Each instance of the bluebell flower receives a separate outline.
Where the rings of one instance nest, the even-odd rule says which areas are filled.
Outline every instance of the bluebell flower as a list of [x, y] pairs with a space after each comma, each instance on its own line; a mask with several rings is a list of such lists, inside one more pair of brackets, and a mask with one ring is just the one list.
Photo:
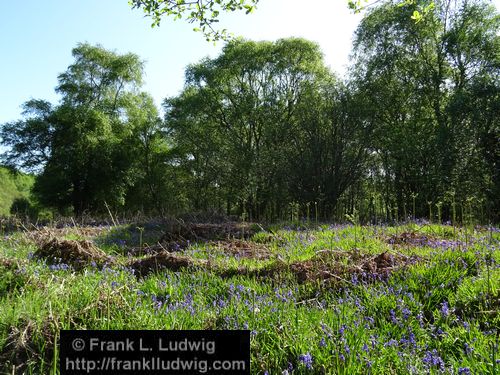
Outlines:
[[310, 353], [305, 353], [307, 354], [301, 354], [299, 357], [299, 361], [305, 365], [307, 369], [312, 369], [312, 361], [313, 361], [312, 357]]
[[443, 318], [447, 318], [450, 314], [450, 312], [449, 307], [447, 302], [446, 301], [442, 303], [441, 310], [441, 314]]
[[402, 309], [402, 313], [403, 319], [407, 320], [411, 315], [411, 311], [407, 308], [406, 307]]
[[440, 356], [436, 349], [432, 350], [434, 351], [426, 351], [426, 353], [423, 359], [424, 365], [425, 363], [428, 368], [434, 367], [439, 368], [442, 372], [445, 369], [444, 362]]
[[467, 343], [464, 344], [466, 354], [469, 355], [474, 351], [474, 348]]

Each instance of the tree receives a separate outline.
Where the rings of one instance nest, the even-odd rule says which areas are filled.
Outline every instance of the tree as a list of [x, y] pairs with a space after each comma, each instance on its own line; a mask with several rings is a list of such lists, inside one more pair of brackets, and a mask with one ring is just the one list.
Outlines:
[[198, 23], [199, 27], [194, 28], [195, 31], [202, 31], [208, 41], [216, 41], [222, 39], [228, 39], [229, 35], [227, 29], [219, 30], [215, 30], [213, 24], [218, 22], [220, 12], [233, 12], [239, 10], [244, 10], [247, 14], [252, 12], [259, 0], [195, 0], [191, 1], [181, 0], [129, 0], [133, 8], [142, 8], [147, 15], [153, 18], [153, 26], [158, 26], [163, 16], [170, 16], [176, 19], [186, 18], [189, 23]]
[[130, 150], [133, 163], [134, 184], [130, 187], [126, 197], [126, 206], [128, 210], [136, 210], [142, 212], [164, 215], [168, 213], [172, 214], [183, 210], [185, 205], [184, 191], [179, 169], [174, 166], [175, 155], [172, 151], [172, 147], [169, 141], [169, 136], [165, 124], [161, 119], [153, 100], [148, 94], [143, 93], [134, 97], [133, 103], [127, 108], [127, 117], [132, 131], [125, 141], [120, 146]]
[[141, 83], [143, 65], [138, 56], [131, 54], [119, 55], [99, 47], [81, 43], [72, 51], [75, 61], [59, 78], [59, 84], [56, 89], [62, 96], [61, 103], [55, 107], [44, 101], [36, 100], [25, 103], [25, 119], [11, 124], [3, 124], [1, 134], [3, 144], [11, 147], [4, 157], [9, 163], [40, 172], [35, 182], [34, 191], [42, 204], [64, 210], [70, 207], [77, 216], [87, 210], [99, 210], [107, 202], [112, 205], [123, 205], [127, 190], [133, 182], [131, 150], [121, 146], [132, 134], [132, 124], [128, 116], [130, 107], [135, 105], [134, 101]]
[[45, 164], [49, 160], [51, 152], [51, 140], [54, 130], [53, 125], [50, 120], [53, 110], [52, 106], [49, 102], [42, 100], [31, 100], [23, 104], [23, 110], [22, 114], [27, 119], [3, 124], [0, 130], [0, 138], [4, 146], [7, 146], [7, 150], [2, 156], [2, 161], [8, 166], [14, 169], [21, 168], [27, 171], [39, 171]]
[[228, 213], [245, 214], [254, 219], [265, 217], [269, 219], [284, 217], [292, 205], [297, 204], [303, 208], [315, 201], [319, 203], [323, 215], [332, 215], [337, 202], [342, 193], [364, 174], [362, 165], [366, 158], [366, 142], [369, 125], [353, 103], [360, 98], [351, 92], [350, 88], [343, 87], [324, 65], [318, 45], [302, 39], [291, 38], [270, 42], [255, 42], [238, 40], [228, 43], [219, 58], [206, 60], [188, 67], [186, 88], [180, 96], [165, 101], [166, 125], [170, 129], [174, 146], [180, 156], [179, 161], [190, 181], [187, 185], [195, 210], [224, 207]]
[[[293, 201], [300, 203], [302, 207], [314, 205], [320, 216], [326, 218], [344, 218], [340, 212], [339, 201], [349, 188], [366, 176], [371, 138], [373, 134], [373, 121], [367, 108], [364, 93], [351, 84], [345, 84], [332, 79], [324, 81], [317, 87], [307, 93], [307, 99], [301, 101], [301, 105], [297, 110], [298, 124], [290, 135], [293, 142], [286, 155], [291, 163], [287, 173], [291, 176], [291, 194]], [[345, 210], [351, 213], [355, 207], [351, 203]]]
[[[497, 131], [496, 106], [491, 106], [497, 94], [498, 82], [498, 39], [499, 19], [493, 7], [482, 1], [436, 1], [436, 7], [424, 22], [416, 23], [409, 20], [410, 9], [403, 10], [391, 4], [371, 10], [362, 22], [355, 37], [355, 52], [358, 83], [366, 91], [377, 121], [375, 149], [381, 164], [386, 210], [388, 214], [396, 207], [400, 218], [411, 204], [411, 196], [417, 194], [417, 216], [423, 216], [434, 206], [446, 203], [443, 217], [451, 217], [451, 205], [468, 199], [483, 200], [494, 190], [493, 164], [487, 162], [480, 150], [487, 142], [490, 156], [497, 147], [494, 143], [481, 141], [488, 134], [489, 140]], [[466, 104], [470, 99], [478, 105], [473, 112]], [[477, 87], [487, 88], [480, 96]]]
[[[158, 26], [164, 16], [173, 17], [174, 20], [185, 18], [190, 23], [198, 23], [199, 27], [195, 27], [193, 31], [201, 31], [208, 41], [226, 40], [230, 40], [230, 35], [226, 29], [219, 30], [214, 27], [215, 23], [219, 22], [220, 12], [233, 12], [239, 10], [244, 10], [247, 14], [251, 13], [255, 10], [259, 0], [146, 0], [128, 0], [133, 8], [142, 8], [145, 14], [153, 19], [153, 26]], [[433, 1], [401, 0], [397, 3], [402, 7], [411, 8], [411, 17], [415, 22], [419, 22], [427, 16], [434, 9], [435, 5]], [[357, 13], [370, 8], [381, 2], [383, 0], [347, 0], [347, 5], [353, 12]]]
[[185, 151], [184, 166], [190, 170], [198, 188], [197, 196], [206, 202], [209, 196], [216, 196], [227, 209], [238, 206], [240, 211], [256, 217], [271, 209], [271, 205], [280, 206], [286, 199], [286, 156], [282, 153], [284, 144], [294, 129], [295, 109], [305, 89], [327, 71], [322, 62], [321, 52], [316, 44], [300, 39], [286, 39], [275, 42], [254, 42], [238, 40], [228, 43], [218, 58], [205, 60], [188, 68], [187, 75], [187, 87], [181, 97], [166, 100], [167, 124], [172, 130], [172, 135], [179, 148]]

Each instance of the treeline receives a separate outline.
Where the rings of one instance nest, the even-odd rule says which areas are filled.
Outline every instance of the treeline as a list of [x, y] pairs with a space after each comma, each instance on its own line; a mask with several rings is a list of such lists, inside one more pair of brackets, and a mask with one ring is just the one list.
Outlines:
[[30, 215], [30, 214], [34, 213], [31, 207], [32, 205], [29, 199], [30, 191], [34, 181], [32, 176], [20, 173], [13, 174], [7, 169], [3, 167], [0, 167], [0, 216], [6, 216], [10, 214]]
[[203, 60], [186, 68], [186, 84], [180, 96], [165, 99], [163, 119], [150, 96], [140, 90], [143, 68], [140, 58], [133, 54], [122, 55], [83, 43], [73, 50], [75, 61], [60, 77], [56, 90], [63, 97], [56, 106], [42, 100], [32, 100], [24, 104], [24, 119], [2, 125], [0, 136], [8, 150], [3, 156], [4, 164], [37, 173], [32, 193], [38, 204], [68, 215], [114, 211], [168, 215], [189, 212], [217, 211], [251, 220], [324, 219], [373, 221], [400, 220], [410, 217], [460, 221], [472, 218], [486, 223], [500, 220], [500, 18], [495, 8], [487, 1], [437, 1], [434, 11], [419, 22], [412, 21], [410, 11], [388, 2], [368, 12], [356, 31], [349, 74], [342, 80], [325, 67], [318, 44], [294, 37], [273, 42], [229, 41], [218, 58]]

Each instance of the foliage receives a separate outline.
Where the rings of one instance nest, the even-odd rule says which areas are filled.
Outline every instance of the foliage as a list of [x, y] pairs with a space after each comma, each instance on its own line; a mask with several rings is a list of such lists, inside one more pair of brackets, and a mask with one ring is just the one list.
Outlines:
[[147, 15], [153, 18], [153, 26], [158, 26], [163, 16], [167, 16], [172, 17], [176, 20], [185, 17], [189, 23], [198, 23], [199, 27], [195, 27], [193, 31], [201, 31], [208, 41], [216, 41], [222, 39], [227, 40], [229, 36], [227, 29], [218, 30], [214, 28], [213, 24], [219, 22], [219, 16], [220, 12], [232, 12], [240, 10], [244, 10], [248, 14], [254, 11], [259, 0], [194, 0], [196, 1], [174, 0], [161, 1], [155, 0], [131, 0], [129, 1], [133, 8], [142, 8]]
[[[176, 97], [165, 99], [163, 120], [149, 95], [141, 92], [142, 62], [135, 54], [120, 55], [97, 46], [82, 44], [73, 50], [75, 61], [59, 78], [57, 90], [63, 98], [56, 106], [40, 99], [25, 102], [22, 120], [2, 125], [0, 132], [3, 145], [8, 147], [2, 158], [6, 165], [37, 173], [34, 193], [39, 202], [66, 214], [103, 211], [138, 212], [166, 215], [190, 212], [219, 212], [245, 219], [297, 220], [301, 217], [314, 220], [355, 218], [359, 222], [397, 221], [420, 218], [467, 223], [474, 219], [484, 222], [500, 221], [500, 174], [498, 169], [500, 122], [499, 39], [500, 19], [494, 8], [486, 1], [384, 2], [370, 7], [355, 33], [351, 69], [343, 80], [327, 69], [317, 44], [296, 37], [266, 43], [235, 39], [227, 43], [218, 57], [204, 59], [187, 67], [185, 89]], [[432, 6], [418, 23], [411, 19], [415, 8]], [[174, 6], [180, 12], [189, 4], [163, 2], [164, 7]]]
[[[134, 54], [119, 55], [99, 47], [81, 43], [72, 51], [75, 61], [59, 78], [59, 84], [56, 89], [63, 97], [58, 107], [41, 100], [31, 100], [25, 104], [25, 120], [3, 125], [1, 133], [4, 145], [11, 146], [4, 157], [7, 162], [28, 170], [39, 171], [33, 191], [42, 204], [64, 211], [71, 207], [74, 213], [80, 214], [85, 210], [102, 210], [106, 201], [113, 206], [123, 205], [126, 194], [135, 177], [132, 172], [135, 161], [129, 149], [124, 146], [133, 136], [134, 116], [141, 108], [136, 105], [138, 93], [142, 78], [142, 61]], [[146, 115], [145, 121], [157, 121]]]
[[29, 197], [30, 189], [34, 182], [33, 176], [21, 173], [14, 173], [4, 167], [0, 167], [0, 215], [8, 215], [14, 202], [19, 199], [26, 199]]
[[[195, 0], [191, 1], [181, 0], [129, 0], [130, 5], [134, 8], [143, 9], [144, 13], [153, 19], [152, 27], [158, 26], [164, 16], [171, 17], [175, 20], [185, 18], [188, 23], [197, 23], [200, 27], [195, 27], [193, 31], [199, 31], [203, 33], [207, 41], [230, 40], [230, 35], [227, 29], [218, 29], [214, 27], [214, 24], [219, 22], [220, 12], [231, 12], [244, 10], [247, 15], [255, 10], [259, 0]], [[420, 22], [431, 14], [436, 6], [434, 1], [401, 0], [397, 2], [398, 6], [408, 8], [412, 10], [410, 18], [416, 23]], [[348, 0], [347, 5], [353, 12], [358, 13], [364, 10], [372, 7], [381, 2], [383, 0]]]
[[[378, 125], [373, 147], [383, 171], [376, 180], [385, 187], [385, 206], [396, 208], [400, 217], [404, 215], [404, 206], [411, 207], [411, 196], [417, 196], [417, 217], [426, 215], [426, 203], [432, 207], [445, 203], [445, 217], [450, 218], [451, 205], [457, 203], [465, 206], [467, 200], [488, 201], [489, 219], [498, 220], [498, 200], [491, 195], [498, 190], [497, 173], [484, 155], [498, 155], [498, 143], [494, 141], [500, 125], [498, 121], [498, 108], [490, 104], [498, 102], [498, 56], [500, 19], [491, 6], [483, 2], [445, 2], [437, 2], [434, 12], [422, 23], [416, 24], [407, 18], [410, 9], [401, 9], [389, 4], [370, 11], [357, 30], [355, 41], [355, 79], [364, 90]], [[471, 108], [472, 103], [479, 104]], [[477, 90], [482, 87], [480, 95]]]
[[[351, 172], [363, 160], [364, 148], [357, 144], [366, 141], [366, 132], [361, 130], [362, 125], [353, 116], [349, 125], [345, 119], [356, 111], [348, 98], [351, 94], [337, 82], [335, 78], [324, 66], [318, 46], [305, 40], [292, 38], [269, 42], [232, 41], [226, 45], [221, 56], [212, 60], [207, 59], [187, 69], [187, 89], [177, 98], [168, 99], [165, 103], [167, 124], [172, 130], [171, 135], [178, 152], [182, 153], [181, 165], [192, 178], [192, 185], [196, 190], [192, 194], [195, 209], [207, 209], [206, 203], [216, 201], [230, 213], [235, 206], [238, 212], [254, 218], [265, 216], [274, 218], [283, 213], [292, 199], [302, 203], [323, 197], [322, 207], [334, 207], [339, 195], [360, 176]], [[312, 181], [306, 173], [314, 167], [317, 173]]]

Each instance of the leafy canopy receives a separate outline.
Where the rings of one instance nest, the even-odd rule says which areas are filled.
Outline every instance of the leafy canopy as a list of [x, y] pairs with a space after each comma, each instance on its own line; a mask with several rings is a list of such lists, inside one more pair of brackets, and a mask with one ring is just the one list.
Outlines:
[[[194, 0], [190, 1], [184, 0], [129, 0], [130, 5], [134, 8], [142, 8], [145, 14], [153, 19], [152, 26], [158, 26], [164, 16], [171, 17], [175, 20], [184, 18], [190, 23], [196, 23], [199, 25], [192, 30], [202, 32], [208, 41], [226, 40], [230, 39], [230, 34], [227, 29], [218, 29], [213, 25], [219, 22], [219, 17], [221, 12], [231, 12], [244, 10], [247, 15], [255, 10], [259, 0]], [[411, 18], [419, 23], [426, 15], [434, 10], [435, 5], [435, 1], [405, 0], [398, 0], [397, 4], [402, 7], [412, 7], [412, 13]], [[377, 4], [384, 0], [348, 0], [347, 5], [353, 12], [358, 13]]]

